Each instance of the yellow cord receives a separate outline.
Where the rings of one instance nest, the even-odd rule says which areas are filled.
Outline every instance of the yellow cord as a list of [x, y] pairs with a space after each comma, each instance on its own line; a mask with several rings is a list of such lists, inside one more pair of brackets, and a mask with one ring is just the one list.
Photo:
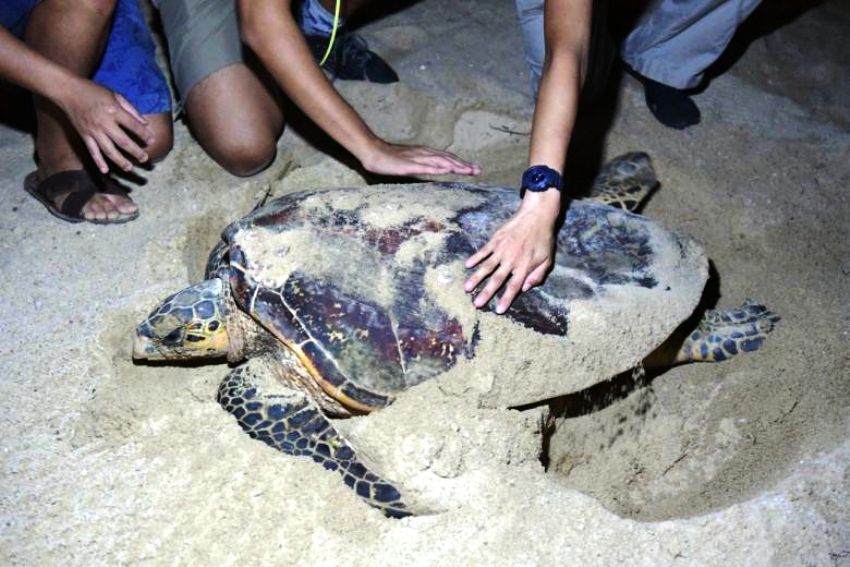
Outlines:
[[341, 0], [336, 0], [334, 18], [333, 27], [328, 46], [326, 51], [320, 63], [319, 64], [320, 66], [324, 65], [331, 52], [334, 43], [339, 21], [341, 2]]

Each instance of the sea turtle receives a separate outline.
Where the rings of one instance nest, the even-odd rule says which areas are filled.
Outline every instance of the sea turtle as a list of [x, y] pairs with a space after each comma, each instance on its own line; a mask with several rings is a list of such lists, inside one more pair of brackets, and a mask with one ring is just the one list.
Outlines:
[[[217, 399], [250, 435], [288, 454], [307, 456], [342, 475], [345, 483], [369, 503], [396, 517], [410, 513], [394, 485], [366, 468], [332, 424], [331, 418], [366, 413], [390, 403], [401, 391], [443, 373], [464, 359], [473, 359], [482, 341], [499, 333], [492, 325], [509, 325], [530, 345], [551, 341], [564, 352], [585, 349], [562, 370], [576, 371], [590, 359], [595, 342], [584, 348], [575, 337], [592, 323], [587, 316], [571, 322], [580, 303], [596, 313], [619, 301], [613, 318], [603, 319], [604, 329], [656, 367], [691, 361], [721, 361], [740, 352], [758, 349], [778, 318], [761, 305], [748, 303], [738, 309], [709, 312], [686, 338], [661, 343], [695, 306], [707, 276], [706, 258], [689, 237], [671, 233], [633, 211], [657, 183], [648, 155], [634, 152], [609, 162], [596, 180], [588, 199], [571, 203], [559, 234], [556, 264], [544, 285], [521, 295], [504, 316], [474, 309], [462, 289], [463, 263], [519, 205], [516, 190], [459, 183], [433, 183], [300, 192], [278, 198], [227, 227], [209, 259], [206, 280], [167, 297], [136, 329], [133, 352], [136, 359], [227, 358], [235, 366], [221, 383]], [[689, 296], [666, 327], [654, 323], [648, 312], [673, 311], [676, 296]], [[600, 355], [615, 362], [606, 375], [592, 376], [598, 382], [637, 363], [609, 352]], [[635, 325], [619, 323], [637, 312], [641, 322], [659, 329], [655, 335], [639, 335]], [[533, 360], [537, 354], [511, 353], [510, 343], [500, 352]], [[557, 384], [548, 392], [528, 394], [531, 398], [561, 393]], [[662, 246], [674, 258], [662, 261]]]

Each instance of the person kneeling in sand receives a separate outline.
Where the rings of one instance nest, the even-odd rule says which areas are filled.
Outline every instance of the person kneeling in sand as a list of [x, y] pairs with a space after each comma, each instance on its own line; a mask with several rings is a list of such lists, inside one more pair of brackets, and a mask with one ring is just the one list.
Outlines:
[[[475, 306], [482, 307], [504, 286], [496, 311], [503, 314], [518, 294], [543, 282], [554, 258], [556, 223], [568, 197], [563, 195], [562, 174], [580, 96], [592, 100], [604, 87], [615, 51], [605, 28], [605, 3], [588, 0], [515, 0], [536, 102], [527, 170], [522, 178], [523, 201], [517, 213], [495, 233], [491, 240], [467, 261], [467, 268], [478, 268], [464, 285], [469, 293], [487, 280], [474, 299]], [[760, 0], [700, 0], [687, 8], [676, 0], [653, 0], [647, 13], [625, 42], [622, 57], [640, 75], [649, 108], [659, 120], [670, 127], [682, 128], [699, 122], [699, 110], [682, 89], [698, 84], [706, 67], [722, 53], [736, 28], [758, 4]], [[654, 77], [673, 86], [666, 86], [648, 77]]]
[[[357, 158], [367, 171], [384, 175], [479, 174], [481, 168], [448, 152], [420, 146], [408, 146], [387, 143], [372, 132], [355, 111], [335, 90], [315, 60], [325, 46], [334, 19], [327, 8], [334, 0], [305, 0], [300, 11], [300, 26], [288, 0], [157, 0], [170, 51], [172, 69], [190, 128], [200, 144], [211, 157], [232, 174], [248, 177], [269, 165], [275, 156], [277, 141], [283, 129], [283, 114], [278, 101], [278, 86], [311, 119], [337, 142]], [[329, 60], [330, 72], [339, 78], [391, 82], [397, 79], [395, 72], [356, 36], [341, 34]], [[366, 0], [345, 1], [346, 15], [365, 4]]]
[[128, 195], [128, 190], [108, 175], [108, 160], [127, 172], [134, 166], [125, 153], [141, 164], [165, 157], [172, 145], [170, 97], [166, 82], [154, 59], [154, 45], [136, 0], [4, 0], [0, 12], [0, 77], [34, 92], [37, 123], [36, 148], [39, 169], [26, 177], [25, 188], [57, 217], [70, 222], [121, 223], [138, 217], [138, 208]]

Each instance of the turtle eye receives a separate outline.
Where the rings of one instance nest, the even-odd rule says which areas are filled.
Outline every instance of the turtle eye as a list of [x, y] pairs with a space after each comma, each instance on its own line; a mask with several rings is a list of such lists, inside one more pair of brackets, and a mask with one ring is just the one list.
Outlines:
[[169, 346], [173, 346], [178, 344], [182, 342], [183, 336], [183, 328], [179, 327], [170, 332], [163, 338], [161, 342], [165, 345]]

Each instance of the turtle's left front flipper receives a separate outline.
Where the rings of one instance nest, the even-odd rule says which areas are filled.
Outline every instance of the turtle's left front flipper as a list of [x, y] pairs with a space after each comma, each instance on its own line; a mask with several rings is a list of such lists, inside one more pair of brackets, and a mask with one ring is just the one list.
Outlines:
[[338, 471], [347, 485], [369, 504], [383, 511], [387, 516], [399, 518], [411, 515], [401, 500], [400, 492], [391, 484], [368, 470], [358, 459], [353, 449], [337, 432], [318, 406], [302, 392], [282, 385], [273, 377], [267, 376], [268, 370], [261, 360], [254, 359], [232, 370], [221, 383], [217, 398], [220, 404], [235, 417], [244, 430], [251, 436], [287, 454], [299, 456], [308, 456], [328, 469]]
[[632, 152], [617, 157], [605, 165], [594, 181], [588, 199], [633, 212], [637, 210], [643, 201], [659, 183], [650, 158], [645, 152]]

